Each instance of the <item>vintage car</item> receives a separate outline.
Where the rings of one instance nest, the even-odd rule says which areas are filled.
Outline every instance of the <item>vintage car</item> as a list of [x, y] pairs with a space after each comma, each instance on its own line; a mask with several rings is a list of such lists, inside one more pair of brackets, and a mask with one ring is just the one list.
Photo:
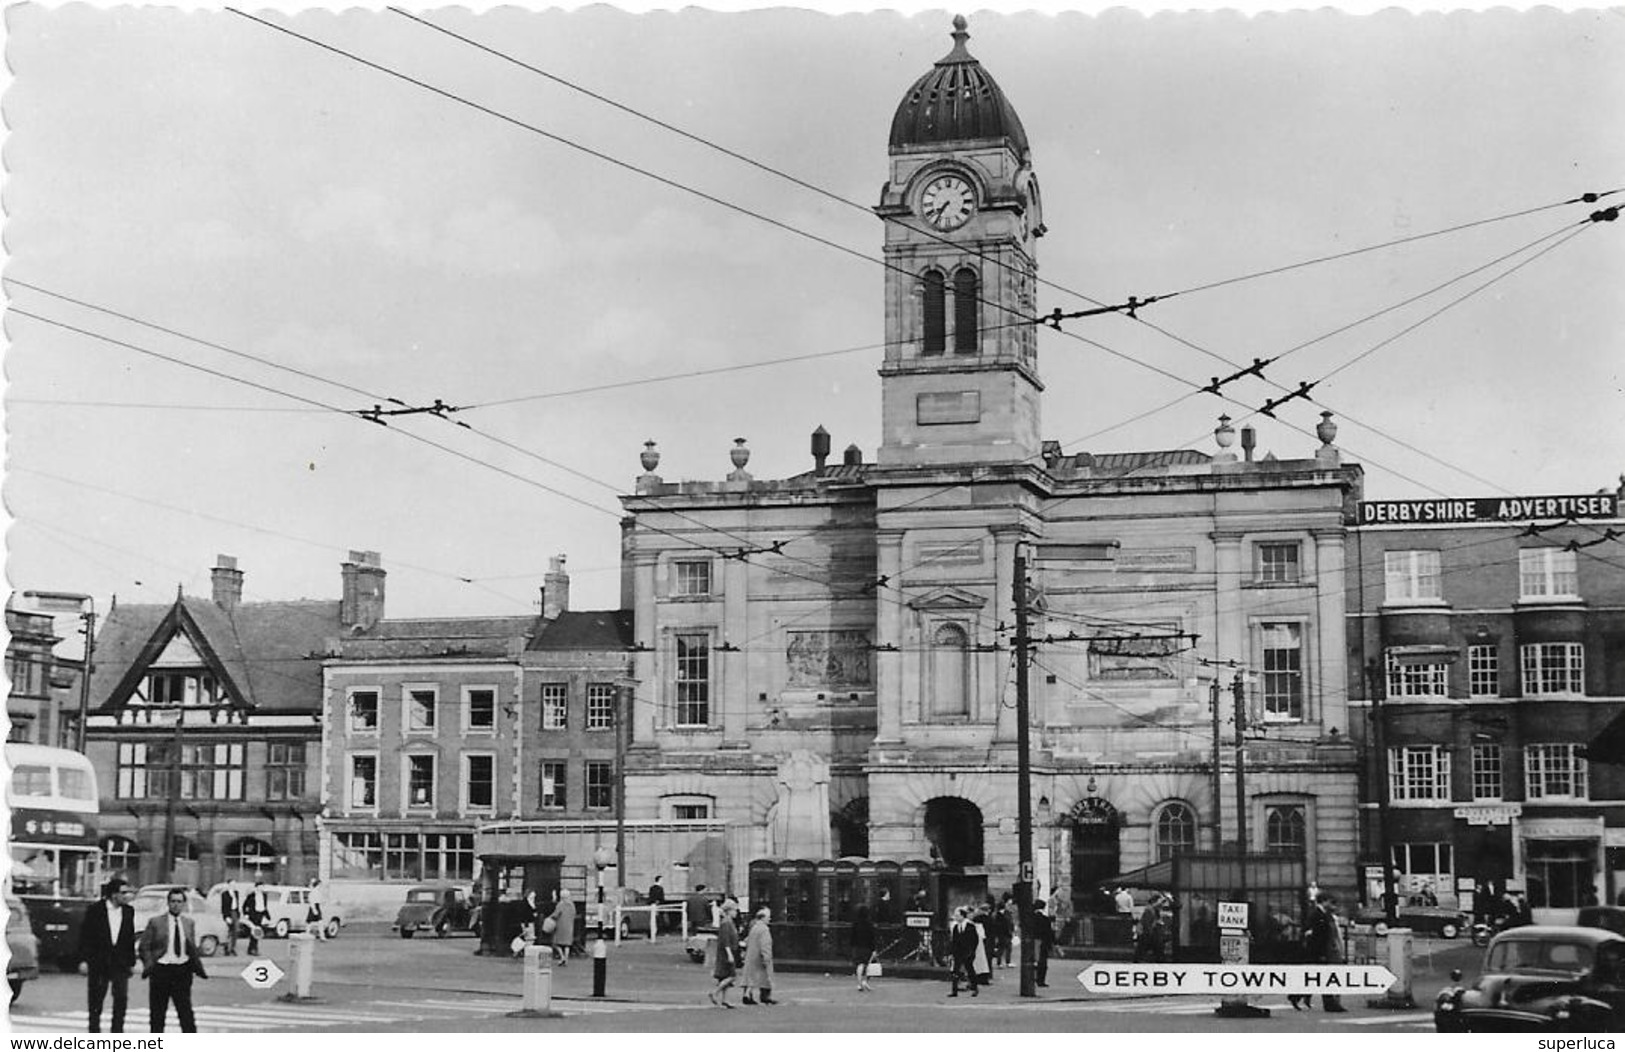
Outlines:
[[11, 991], [11, 1002], [15, 1003], [20, 996], [25, 982], [39, 977], [38, 942], [33, 932], [28, 911], [24, 903], [18, 898], [7, 896], [5, 902], [7, 911], [6, 928], [6, 941], [8, 949], [7, 976]]
[[464, 888], [447, 884], [415, 886], [409, 890], [392, 926], [402, 938], [411, 938], [417, 931], [431, 931], [442, 939], [452, 933], [465, 932], [479, 935], [479, 911]]
[[1505, 931], [1492, 940], [1486, 952], [1482, 974], [1472, 986], [1460, 986], [1461, 971], [1452, 971], [1452, 984], [1440, 991], [1434, 1006], [1435, 1029], [1440, 1032], [1625, 1032], [1625, 937], [1602, 929], [1561, 926], [1524, 926]]
[[150, 884], [140, 887], [132, 901], [137, 932], [143, 930], [151, 919], [167, 911], [167, 897], [170, 890], [178, 889], [185, 893], [186, 900], [183, 912], [193, 919], [200, 956], [212, 957], [226, 941], [226, 924], [218, 908], [196, 890], [188, 886], [176, 884]]
[[[1471, 918], [1467, 913], [1453, 908], [1411, 905], [1400, 905], [1396, 911], [1396, 926], [1410, 929], [1418, 934], [1438, 936], [1447, 939], [1454, 939], [1463, 932], [1471, 930]], [[1380, 906], [1363, 906], [1358, 909], [1353, 917], [1354, 923], [1370, 925], [1378, 936], [1386, 934], [1390, 927]]]

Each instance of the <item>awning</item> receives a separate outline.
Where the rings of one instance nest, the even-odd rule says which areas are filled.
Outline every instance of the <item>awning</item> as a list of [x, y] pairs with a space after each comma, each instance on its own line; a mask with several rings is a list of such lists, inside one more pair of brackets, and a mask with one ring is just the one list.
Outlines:
[[1164, 860], [1153, 864], [1120, 874], [1109, 879], [1097, 882], [1098, 887], [1117, 887], [1138, 888], [1154, 890], [1174, 890], [1174, 866], [1172, 860]]

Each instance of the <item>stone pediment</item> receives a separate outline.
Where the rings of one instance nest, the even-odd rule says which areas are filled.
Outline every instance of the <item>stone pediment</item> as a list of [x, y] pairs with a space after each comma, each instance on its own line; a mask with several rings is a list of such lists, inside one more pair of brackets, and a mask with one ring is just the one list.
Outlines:
[[972, 592], [952, 587], [942, 587], [911, 600], [908, 605], [916, 610], [955, 611], [968, 611], [979, 610], [988, 604], [986, 598]]

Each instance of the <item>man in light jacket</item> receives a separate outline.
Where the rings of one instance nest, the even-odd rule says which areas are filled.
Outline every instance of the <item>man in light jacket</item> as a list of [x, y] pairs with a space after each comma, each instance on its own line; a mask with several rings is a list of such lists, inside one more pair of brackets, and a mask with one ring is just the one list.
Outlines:
[[169, 1003], [173, 1001], [182, 1033], [196, 1033], [191, 994], [193, 976], [208, 979], [202, 965], [192, 919], [183, 914], [187, 896], [185, 889], [171, 888], [167, 896], [167, 912], [152, 918], [140, 938], [138, 952], [143, 965], [142, 976], [150, 981], [150, 1029], [152, 1033], [163, 1033]]

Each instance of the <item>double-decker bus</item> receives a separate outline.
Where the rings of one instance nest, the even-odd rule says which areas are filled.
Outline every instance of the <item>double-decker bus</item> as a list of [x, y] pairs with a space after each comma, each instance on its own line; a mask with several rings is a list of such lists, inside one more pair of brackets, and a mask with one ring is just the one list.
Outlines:
[[101, 884], [96, 825], [99, 803], [95, 772], [87, 756], [71, 750], [27, 744], [5, 744], [4, 754], [9, 774], [7, 800], [10, 811], [11, 892], [25, 903], [39, 944], [39, 959], [68, 969], [76, 965], [79, 926], [88, 906], [99, 898]]

